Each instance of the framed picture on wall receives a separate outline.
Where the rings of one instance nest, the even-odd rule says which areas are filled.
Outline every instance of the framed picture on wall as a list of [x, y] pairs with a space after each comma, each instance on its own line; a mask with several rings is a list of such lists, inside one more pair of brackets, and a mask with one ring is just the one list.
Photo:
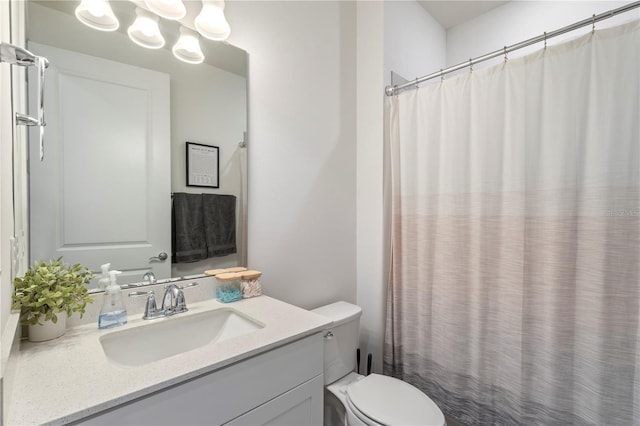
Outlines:
[[190, 142], [186, 142], [186, 176], [187, 186], [198, 187], [202, 187], [219, 188], [219, 147]]

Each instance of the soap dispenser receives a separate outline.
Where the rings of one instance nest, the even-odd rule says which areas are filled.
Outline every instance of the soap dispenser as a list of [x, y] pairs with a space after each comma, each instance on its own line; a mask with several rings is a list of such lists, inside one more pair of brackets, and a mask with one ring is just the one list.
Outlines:
[[99, 329], [104, 329], [123, 325], [127, 323], [127, 313], [123, 302], [121, 289], [116, 280], [117, 275], [121, 274], [122, 271], [109, 271], [110, 284], [105, 288], [104, 300], [99, 317], [98, 325]]
[[110, 263], [106, 263], [106, 264], [101, 265], [101, 275], [99, 281], [98, 280], [100, 290], [105, 291], [107, 287], [108, 287], [110, 283], [109, 270], [111, 264]]

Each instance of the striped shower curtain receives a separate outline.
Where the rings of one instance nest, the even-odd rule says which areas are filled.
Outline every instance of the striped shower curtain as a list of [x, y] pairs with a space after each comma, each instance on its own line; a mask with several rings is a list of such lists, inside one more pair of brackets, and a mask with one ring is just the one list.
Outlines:
[[640, 21], [600, 31], [485, 69], [471, 72], [395, 96], [391, 101], [392, 263], [388, 297], [384, 360], [385, 373], [408, 381], [426, 392], [450, 418], [469, 425], [640, 425]]

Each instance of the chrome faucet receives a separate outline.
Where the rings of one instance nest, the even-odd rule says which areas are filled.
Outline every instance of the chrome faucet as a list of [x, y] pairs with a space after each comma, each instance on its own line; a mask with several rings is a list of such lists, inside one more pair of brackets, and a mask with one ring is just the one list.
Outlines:
[[182, 294], [182, 298], [184, 301], [184, 296], [182, 290], [175, 284], [170, 284], [165, 287], [165, 292], [163, 297], [162, 306], [162, 311], [167, 313], [171, 312], [171, 314], [178, 313], [176, 310], [178, 297]]
[[162, 310], [168, 314], [166, 315], [171, 315], [188, 311], [183, 291], [186, 288], [197, 286], [198, 282], [191, 282], [193, 283], [183, 286], [178, 286], [175, 284], [170, 284], [165, 287], [165, 292], [163, 297]]
[[147, 271], [143, 276], [143, 280], [149, 282], [149, 284], [156, 284], [157, 282], [157, 280], [154, 273], [150, 271]]
[[155, 298], [155, 293], [151, 290], [146, 292], [142, 291], [136, 291], [128, 293], [129, 297], [141, 296], [146, 295], [147, 297], [143, 319], [147, 320], [152, 319], [160, 318], [166, 316], [165, 313], [157, 309]]
[[197, 286], [198, 282], [191, 282], [193, 283], [183, 286], [178, 286], [175, 284], [170, 284], [165, 286], [165, 291], [163, 296], [162, 307], [158, 311], [154, 293], [153, 291], [144, 292], [138, 291], [128, 293], [130, 297], [146, 295], [147, 299], [143, 319], [153, 319], [165, 317], [188, 311], [183, 291], [185, 288]]

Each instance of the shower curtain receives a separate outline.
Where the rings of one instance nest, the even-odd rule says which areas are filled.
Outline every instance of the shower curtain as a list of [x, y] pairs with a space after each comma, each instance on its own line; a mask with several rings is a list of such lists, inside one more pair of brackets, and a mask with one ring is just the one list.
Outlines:
[[392, 97], [390, 119], [392, 194], [392, 266], [388, 292], [384, 363], [384, 372], [414, 384], [434, 399], [446, 415], [468, 425], [640, 425], [640, 187], [640, 22], [598, 31], [489, 68], [474, 71]]

